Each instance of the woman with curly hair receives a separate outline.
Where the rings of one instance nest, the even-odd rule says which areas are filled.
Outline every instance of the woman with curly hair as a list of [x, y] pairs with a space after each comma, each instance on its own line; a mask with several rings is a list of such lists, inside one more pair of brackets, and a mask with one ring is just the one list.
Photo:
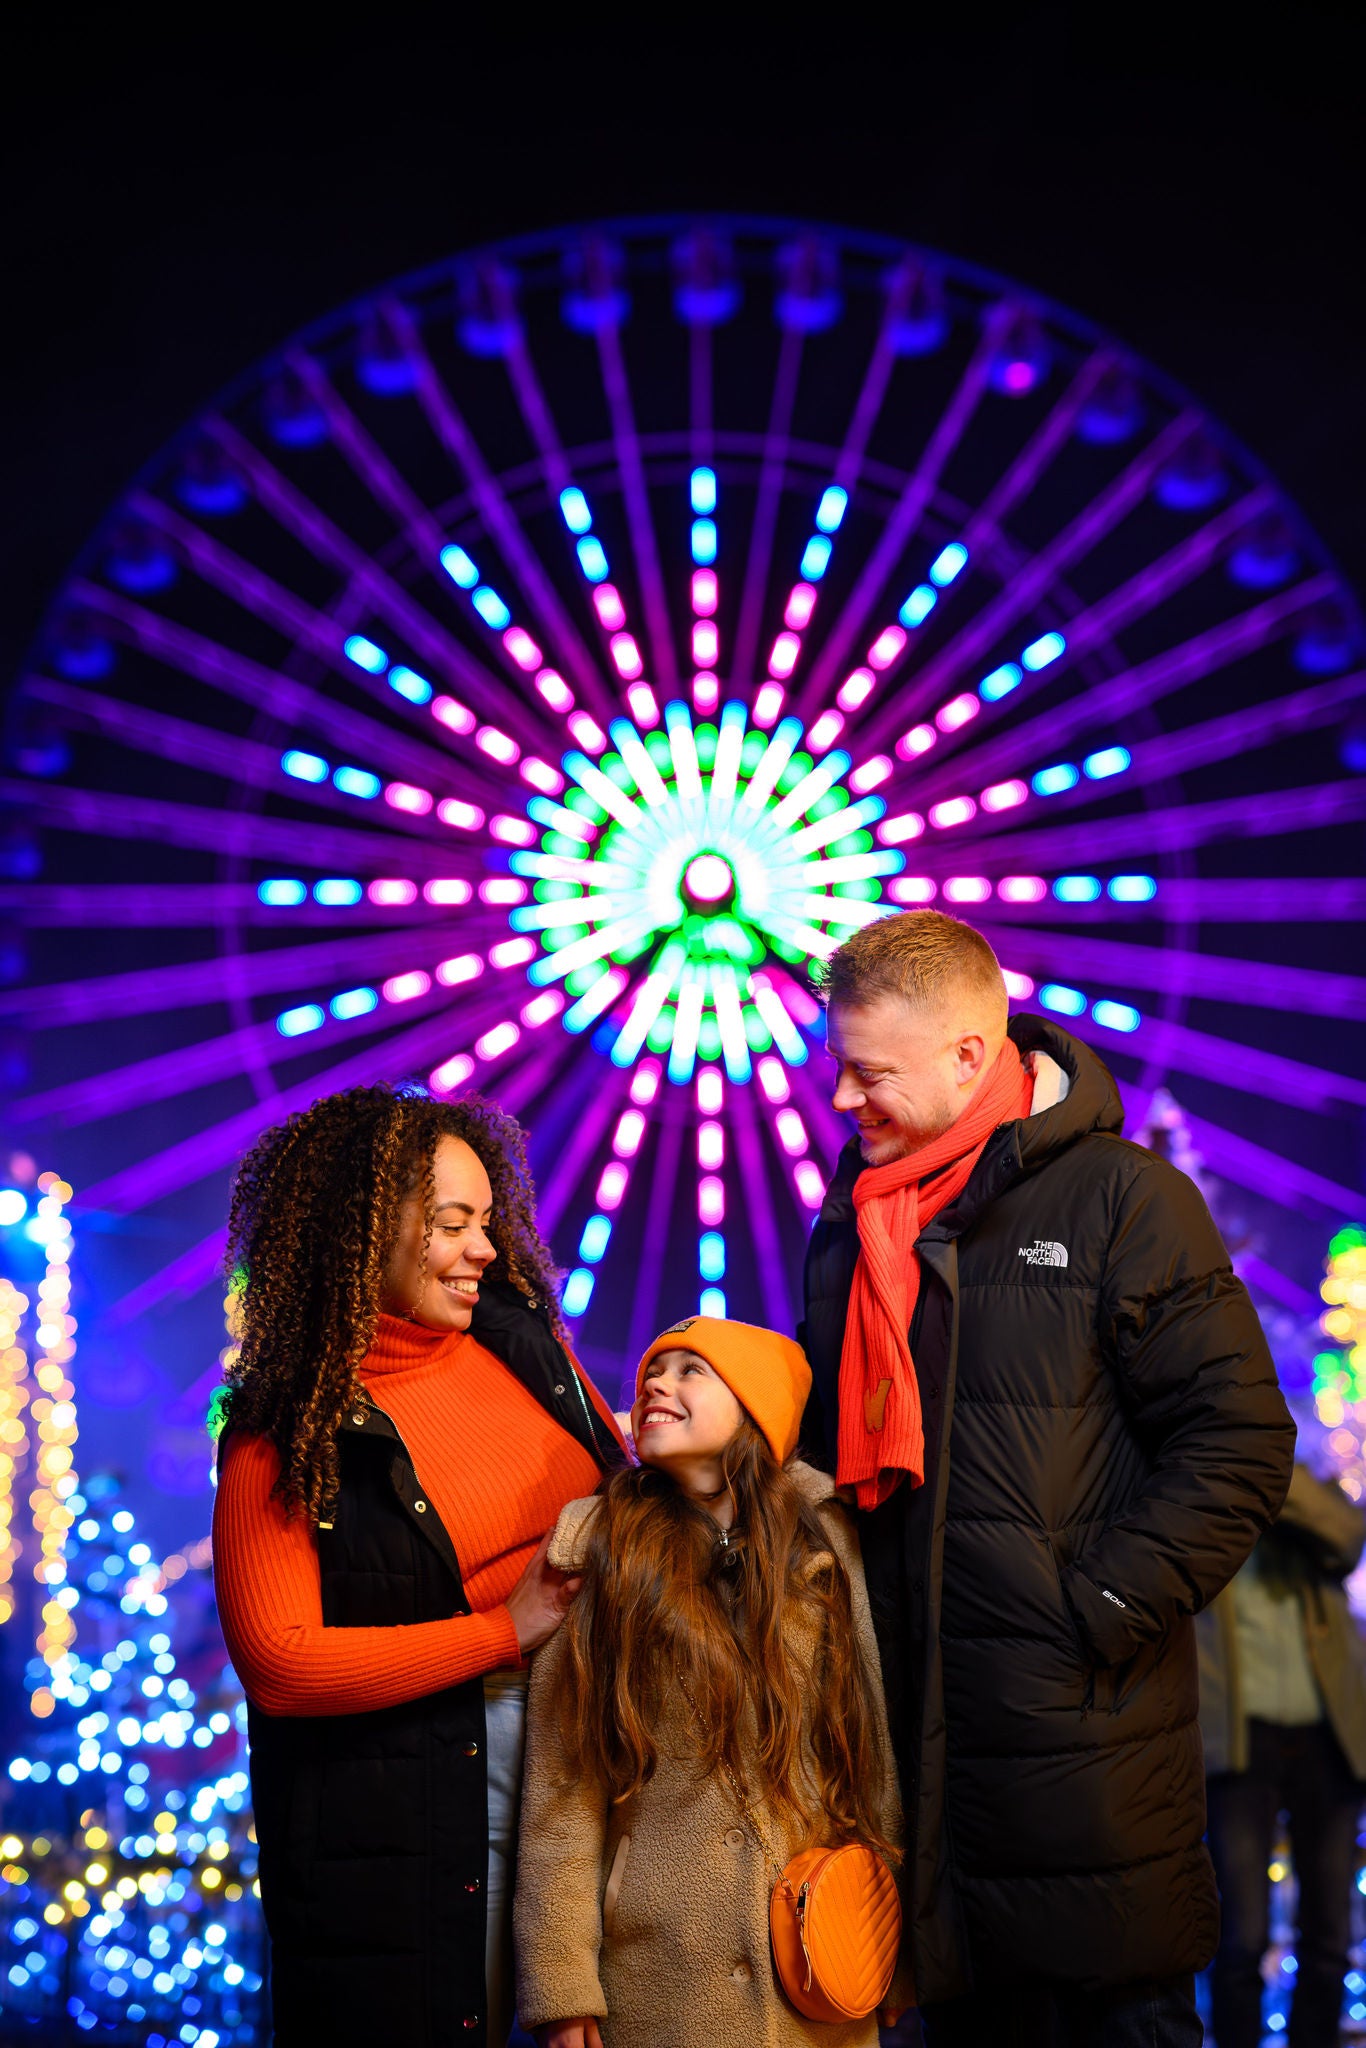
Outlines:
[[552, 1257], [538, 1235], [521, 1128], [490, 1104], [375, 1086], [327, 1097], [264, 1136], [241, 1164], [232, 1200], [228, 1258], [240, 1290], [240, 1353], [227, 1372], [214, 1525], [215, 1580], [225, 1638], [249, 1700], [252, 1779], [277, 2048], [369, 2048], [386, 2039], [421, 2048], [456, 2040], [502, 2048], [511, 2023], [510, 1870], [520, 1780], [527, 1656], [558, 1627], [578, 1582], [547, 1564], [547, 1535], [567, 1501], [591, 1491], [623, 1452], [614, 1421], [567, 1349]]

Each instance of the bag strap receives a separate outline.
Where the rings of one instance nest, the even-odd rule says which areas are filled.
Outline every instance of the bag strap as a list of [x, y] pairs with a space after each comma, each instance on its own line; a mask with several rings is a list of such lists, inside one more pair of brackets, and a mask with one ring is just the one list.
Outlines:
[[[784, 1867], [777, 1857], [763, 1830], [759, 1819], [725, 1757], [721, 1756], [719, 1760], [730, 1790], [743, 1818], [747, 1821], [763, 1854], [774, 1870], [776, 1885], [784, 1890], [795, 1907], [796, 1899]], [[705, 1722], [683, 1679], [679, 1677], [677, 1682], [705, 1742], [707, 1732]]]

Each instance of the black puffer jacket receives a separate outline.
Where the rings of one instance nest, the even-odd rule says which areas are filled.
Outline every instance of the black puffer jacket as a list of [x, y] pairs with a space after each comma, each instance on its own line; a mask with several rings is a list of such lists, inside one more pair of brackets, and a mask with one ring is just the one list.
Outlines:
[[[1230, 1579], [1280, 1505], [1291, 1471], [1294, 1433], [1259, 1324], [1197, 1189], [1172, 1166], [1119, 1138], [1122, 1110], [1110, 1073], [1086, 1047], [1037, 1018], [1015, 1019], [1010, 1032], [1022, 1051], [1047, 1051], [1070, 1077], [1061, 1103], [994, 1132], [962, 1196], [921, 1234], [922, 1281], [911, 1338], [925, 1412], [926, 1477], [859, 1521], [887, 1681], [908, 1821], [908, 1933], [920, 2001], [945, 2000], [993, 1978], [1032, 1974], [1099, 1987], [1202, 1968], [1217, 1945], [1217, 1898], [1207, 1853], [1192, 1616]], [[842, 1155], [808, 1250], [804, 1341], [816, 1375], [807, 1444], [833, 1450], [839, 1358], [858, 1243], [851, 1191], [861, 1163], [853, 1144]]]

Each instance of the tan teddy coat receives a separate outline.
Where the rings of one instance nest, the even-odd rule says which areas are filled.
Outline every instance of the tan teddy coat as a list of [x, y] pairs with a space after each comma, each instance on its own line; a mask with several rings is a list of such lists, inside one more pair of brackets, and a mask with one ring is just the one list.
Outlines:
[[[841, 2025], [813, 2023], [796, 2013], [776, 1988], [767, 1923], [772, 1872], [723, 1777], [703, 1778], [695, 1760], [696, 1730], [684, 1701], [660, 1731], [658, 1771], [642, 1792], [613, 1808], [594, 1783], [567, 1782], [556, 1721], [567, 1661], [561, 1634], [537, 1653], [531, 1676], [515, 1914], [520, 2021], [527, 2028], [586, 2015], [597, 2016], [608, 2048], [876, 2048], [876, 2019]], [[829, 1477], [799, 1463], [788, 1468], [818, 1512], [851, 1582], [856, 1636], [871, 1672], [880, 1669], [856, 1535]], [[562, 1510], [548, 1557], [562, 1571], [582, 1566], [586, 1523], [598, 1504], [585, 1499]], [[883, 1770], [884, 1828], [899, 1842], [901, 1818], [879, 1686], [876, 1706]], [[772, 1850], [784, 1861], [802, 1845], [758, 1808]]]

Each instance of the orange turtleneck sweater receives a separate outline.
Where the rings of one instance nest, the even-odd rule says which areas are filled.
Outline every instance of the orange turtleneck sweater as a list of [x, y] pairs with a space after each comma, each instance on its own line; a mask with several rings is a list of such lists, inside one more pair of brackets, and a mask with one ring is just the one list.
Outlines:
[[[353, 1628], [324, 1627], [316, 1537], [304, 1516], [287, 1517], [271, 1490], [279, 1474], [279, 1455], [269, 1439], [234, 1433], [226, 1445], [213, 1519], [215, 1588], [230, 1657], [250, 1699], [267, 1713], [285, 1716], [332, 1715], [375, 1709], [415, 1698], [522, 1660], [506, 1599], [531, 1556], [567, 1501], [593, 1493], [601, 1473], [593, 1460], [498, 1359], [467, 1333], [441, 1333], [382, 1314], [360, 1376], [373, 1403], [390, 1417], [407, 1447], [423, 1489], [448, 1531], [460, 1562], [470, 1615], [420, 1624]], [[611, 1418], [585, 1376], [580, 1375], [596, 1409]]]

